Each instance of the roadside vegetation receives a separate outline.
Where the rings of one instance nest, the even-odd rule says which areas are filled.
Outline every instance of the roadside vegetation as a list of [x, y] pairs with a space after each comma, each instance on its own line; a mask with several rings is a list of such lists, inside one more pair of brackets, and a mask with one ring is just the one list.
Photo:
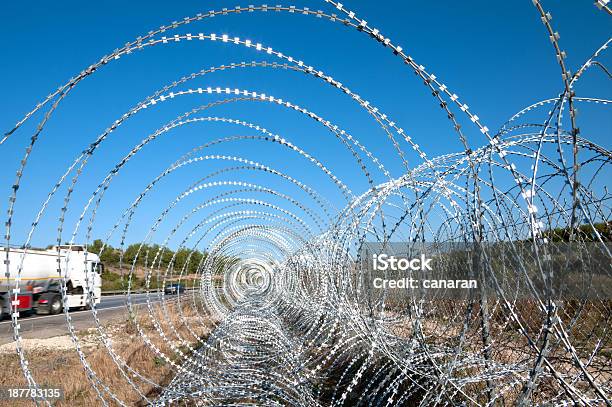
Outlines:
[[[153, 318], [168, 337], [162, 338], [154, 324], [151, 315], [143, 310], [120, 321], [104, 324], [104, 331], [118, 357], [130, 368], [146, 379], [139, 378], [123, 370], [137, 386], [140, 392], [153, 400], [176, 374], [176, 366], [181, 366], [193, 351], [188, 348], [197, 349], [215, 327], [217, 321], [211, 320], [201, 308], [197, 313], [192, 303], [179, 306], [175, 303], [166, 303], [167, 313], [158, 305], [154, 305]], [[102, 404], [89, 380], [84, 379], [84, 368], [68, 336], [49, 338], [47, 346], [43, 340], [35, 340], [25, 351], [33, 377], [41, 387], [55, 388], [59, 386], [64, 390], [65, 400], [51, 402], [56, 406], [94, 406]], [[127, 381], [103, 344], [96, 327], [78, 332], [79, 342], [89, 365], [103, 385], [111, 388], [115, 396], [128, 406], [146, 406], [143, 398]], [[0, 386], [22, 388], [27, 386], [18, 358], [12, 346], [0, 354], [4, 366], [0, 373]], [[160, 350], [163, 357], [153, 351], [150, 345], [137, 338], [146, 335], [154, 346]], [[34, 404], [30, 399], [11, 402], [11, 406], [30, 406]], [[104, 392], [104, 397], [111, 405], [115, 405], [110, 396]], [[62, 347], [54, 346], [55, 342], [68, 344]], [[136, 328], [137, 322], [142, 331]], [[179, 341], [176, 332], [183, 340]]]
[[[135, 291], [143, 290], [147, 287], [152, 290], [162, 288], [165, 275], [167, 281], [175, 282], [179, 280], [187, 288], [197, 286], [198, 269], [208, 256], [207, 252], [183, 248], [176, 251], [156, 244], [151, 245], [136, 243], [127, 246], [122, 254], [122, 250], [108, 245], [102, 250], [104, 244], [101, 239], [96, 239], [88, 248], [89, 252], [98, 254], [104, 267], [104, 271], [101, 275], [102, 279], [102, 291], [122, 291], [127, 290], [128, 286]], [[220, 275], [225, 268], [237, 260], [215, 255], [213, 266], [216, 275]], [[149, 285], [145, 282], [149, 273]]]

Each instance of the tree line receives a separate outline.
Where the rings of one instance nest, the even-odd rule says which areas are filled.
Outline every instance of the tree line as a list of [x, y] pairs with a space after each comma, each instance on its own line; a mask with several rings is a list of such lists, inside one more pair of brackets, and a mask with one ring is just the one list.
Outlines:
[[[174, 256], [173, 268], [177, 271], [182, 270], [186, 263], [187, 265], [184, 274], [195, 274], [201, 262], [207, 258], [208, 253], [204, 251], [194, 250], [184, 248], [174, 251], [166, 247], [162, 248], [159, 244], [142, 244], [138, 243], [130, 244], [123, 252], [123, 258], [121, 259], [121, 255], [122, 251], [107, 244], [102, 252], [102, 248], [104, 244], [101, 239], [95, 239], [88, 248], [88, 251], [99, 255], [103, 265], [119, 267], [121, 261], [124, 267], [130, 267], [136, 259], [135, 265], [146, 267], [168, 267]], [[215, 266], [220, 268], [227, 265], [232, 259], [224, 257], [215, 258]]]
[[[612, 242], [612, 221], [605, 222], [600, 222], [592, 224], [584, 224], [572, 229], [571, 227], [557, 228], [547, 230], [543, 232], [543, 237], [547, 237], [550, 242], [569, 242], [573, 240], [584, 242], [594, 242], [598, 241], [597, 234], [601, 237], [602, 241], [607, 242]], [[596, 229], [597, 235], [595, 232]]]

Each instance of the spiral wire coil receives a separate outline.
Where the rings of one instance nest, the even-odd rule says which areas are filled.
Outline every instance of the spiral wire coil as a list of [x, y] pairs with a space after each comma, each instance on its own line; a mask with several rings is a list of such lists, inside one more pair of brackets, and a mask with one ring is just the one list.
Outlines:
[[[48, 192], [21, 247], [20, 273], [34, 232], [54, 200], [61, 200], [56, 242], [74, 245], [82, 235], [91, 246], [97, 213], [104, 211], [105, 194], [133, 159], [145, 154], [147, 145], [193, 126], [228, 126], [233, 136], [207, 138], [161, 172], [153, 175], [108, 230], [101, 254], [115, 237], [122, 248], [144, 201], [187, 168], [198, 167], [201, 177], [188, 181], [154, 218], [136, 256], [147, 258], [146, 284], [186, 278], [190, 266], [197, 270], [197, 287], [172, 298], [148, 289], [146, 307], [152, 325], [171, 351], [162, 350], [137, 322], [138, 338], [175, 371], [173, 379], [163, 387], [132, 367], [115, 351], [93, 303], [90, 311], [104, 347], [123, 377], [148, 405], [166, 405], [188, 401], [196, 405], [499, 405], [609, 405], [612, 385], [610, 329], [612, 302], [597, 286], [610, 286], [610, 169], [611, 153], [579, 131], [576, 106], [589, 105], [605, 118], [610, 100], [577, 94], [574, 87], [587, 74], [606, 82], [611, 77], [602, 61], [609, 39], [572, 73], [550, 15], [539, 0], [532, 1], [554, 48], [563, 84], [558, 96], [521, 109], [496, 131], [489, 130], [471, 108], [445, 84], [388, 37], [340, 3], [327, 0], [323, 11], [304, 7], [262, 5], [213, 10], [160, 27], [105, 56], [55, 90], [5, 134], [0, 147], [13, 137], [23, 137], [25, 125], [40, 117], [20, 162], [9, 200], [5, 237], [7, 278], [13, 219], [22, 197], [17, 193], [48, 122], [82, 81], [131, 54], [190, 41], [215, 42], [224, 47], [245, 47], [268, 59], [223, 64], [185, 75], [138, 102], [85, 147]], [[190, 27], [206, 27], [207, 20], [234, 14], [275, 12], [290, 20], [298, 15], [323, 19], [343, 30], [355, 30], [389, 50], [403, 69], [416, 75], [448, 121], [450, 137], [461, 142], [462, 151], [435, 157], [428, 154], [395, 120], [331, 75], [286, 53], [247, 39], [205, 32], [184, 33]], [[388, 147], [383, 154], [311, 108], [249, 89], [197, 85], [220, 71], [238, 73], [257, 69], [299, 73], [347, 97], [381, 129], [380, 143]], [[372, 289], [366, 248], [400, 241], [409, 252], [425, 247], [439, 259], [435, 274], [444, 277], [465, 269], [487, 287], [450, 296], [449, 291]], [[354, 171], [368, 183], [365, 189], [332, 172], [332, 165], [289, 138], [257, 123], [213, 113], [218, 108], [254, 104], [287, 111], [320, 127], [355, 162]], [[117, 130], [133, 119], [176, 101], [198, 104], [151, 133], [129, 150], [85, 198], [75, 225], [64, 222], [84, 172]], [[63, 311], [86, 379], [103, 405], [127, 405], [93, 369], [79, 339], [68, 306]], [[267, 164], [266, 156], [235, 155], [235, 145], [264, 145], [289, 161], [304, 162], [313, 174], [294, 172]], [[19, 312], [11, 314], [17, 353], [30, 388], [40, 387], [22, 346]], [[183, 267], [160, 266], [169, 244], [176, 239], [189, 254]], [[568, 267], [585, 282], [578, 293], [564, 291], [558, 264]], [[131, 278], [137, 260], [123, 265], [128, 277], [127, 308], [133, 312]], [[168, 305], [178, 303], [196, 312], [197, 320], [186, 320]], [[217, 321], [210, 335], [202, 338], [191, 324]], [[166, 237], [157, 233], [177, 211], [182, 211]], [[172, 311], [187, 325], [188, 335], [169, 322]], [[153, 397], [143, 390], [143, 383], [158, 389]], [[315, 179], [325, 179], [330, 188], [321, 191]], [[448, 247], [460, 247], [462, 255], [449, 255]], [[598, 3], [603, 12], [611, 13], [604, 2]], [[208, 255], [191, 259], [196, 250]], [[157, 300], [164, 312], [154, 313]], [[332, 200], [328, 189], [341, 198]], [[200, 203], [184, 209], [193, 199]], [[384, 165], [393, 159], [393, 170]], [[61, 290], [66, 302], [66, 283]]]

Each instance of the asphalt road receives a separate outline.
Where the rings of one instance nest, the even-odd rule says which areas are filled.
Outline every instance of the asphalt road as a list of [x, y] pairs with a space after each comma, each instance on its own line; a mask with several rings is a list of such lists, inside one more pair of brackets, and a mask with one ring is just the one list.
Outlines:
[[[54, 336], [67, 334], [69, 331], [64, 312], [57, 315], [33, 315], [20, 318], [19, 323], [21, 327], [20, 331], [22, 338], [46, 338]], [[119, 320], [125, 319], [127, 314], [126, 303], [127, 305], [127, 295], [115, 295], [113, 296], [103, 296], [100, 304], [97, 305], [98, 317], [102, 322], [108, 322], [114, 319]], [[73, 326], [78, 330], [86, 329], [95, 326], [95, 322], [92, 315], [92, 311], [88, 310], [81, 310], [70, 311]], [[0, 323], [0, 345], [13, 341], [13, 330], [10, 319], [6, 319]], [[131, 304], [140, 305], [146, 303], [146, 294], [131, 294]], [[158, 302], [159, 300], [157, 293], [151, 293], [150, 298], [151, 302]], [[167, 300], [173, 296], [166, 296]]]

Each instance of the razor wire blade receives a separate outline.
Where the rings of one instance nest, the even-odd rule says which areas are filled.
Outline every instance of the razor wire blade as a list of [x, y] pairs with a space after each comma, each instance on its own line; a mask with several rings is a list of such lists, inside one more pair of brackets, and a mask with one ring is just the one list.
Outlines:
[[[121, 378], [145, 404], [322, 406], [327, 405], [610, 405], [612, 300], [604, 291], [612, 282], [610, 246], [610, 150], [591, 141], [580, 130], [576, 105], [594, 106], [600, 120], [607, 120], [609, 99], [581, 95], [576, 85], [589, 74], [604, 82], [611, 78], [603, 61], [610, 39], [571, 72], [550, 14], [538, 0], [532, 1], [553, 47], [562, 85], [557, 96], [521, 109], [496, 131], [491, 131], [462, 99], [389, 37], [340, 3], [327, 0], [324, 10], [279, 5], [226, 8], [175, 21], [125, 44], [70, 79], [23, 117], [0, 141], [0, 149], [13, 138], [31, 136], [12, 184], [6, 220], [5, 267], [8, 279], [14, 215], [25, 196], [18, 194], [31, 160], [53, 117], [82, 82], [135, 53], [190, 42], [214, 43], [224, 49], [247, 49], [261, 60], [226, 63], [186, 74], [139, 101], [86, 144], [59, 179], [51, 183], [23, 243], [12, 298], [17, 301], [23, 265], [38, 225], [51, 211], [57, 219], [57, 259], [67, 267], [70, 259], [60, 256], [60, 246], [85, 238], [85, 257], [92, 246], [95, 232], [104, 227], [106, 235], [98, 255], [113, 249], [110, 242], [119, 241], [119, 263], [127, 283], [127, 311], [137, 313], [133, 295], [136, 265], [145, 258], [146, 313], [152, 332], [134, 319], [138, 340], [173, 370], [174, 378], [164, 386], [132, 367], [114, 347], [89, 289], [86, 294], [100, 342]], [[461, 151], [434, 157], [418, 144], [419, 134], [411, 134], [378, 107], [323, 70], [268, 44], [205, 31], [208, 19], [244, 13], [274, 12], [289, 20], [299, 15], [318, 18], [385, 46], [405, 71], [415, 74], [448, 125], [447, 138], [460, 142]], [[256, 69], [305, 75], [317, 86], [341, 94], [379, 127], [383, 153], [311, 107], [254, 89], [212, 85], [216, 73], [245, 74]], [[435, 275], [446, 280], [464, 274], [480, 282], [480, 289], [464, 291], [374, 288], [372, 278], [393, 277], [371, 269], [370, 255], [396, 245], [408, 253], [428, 251], [436, 260]], [[139, 174], [147, 184], [124, 202], [104, 199], [114, 182], [154, 143], [186, 128], [225, 126], [231, 135], [206, 137], [157, 174]], [[320, 128], [350, 159], [362, 185], [338, 175], [328, 157], [318, 157], [298, 140], [252, 121], [214, 111], [240, 106], [280, 110]], [[87, 194], [81, 187], [83, 176], [121, 127], [172, 103], [191, 107], [130, 146]], [[61, 286], [64, 315], [86, 379], [102, 405], [127, 405], [92, 367], [75, 326], [66, 298], [70, 289], [64, 276]], [[126, 260], [126, 243], [156, 192], [179, 179], [181, 189], [152, 216], [136, 253]], [[10, 312], [17, 352], [28, 387], [41, 388], [22, 344], [19, 311]], [[277, 167], [264, 155], [236, 153], [243, 144], [264, 146], [290, 162], [303, 162], [309, 172]], [[171, 298], [151, 288], [186, 279], [196, 269], [196, 288]], [[108, 206], [122, 209], [114, 224], [99, 226], [97, 215]], [[207, 337], [199, 335], [197, 326], [217, 321]], [[180, 175], [191, 167], [199, 170], [197, 180]], [[179, 267], [176, 260], [180, 249], [189, 253]], [[70, 210], [79, 214], [73, 224], [66, 222]], [[196, 314], [195, 320], [184, 315], [187, 310]], [[172, 241], [179, 248], [168, 255]], [[202, 32], [183, 32], [193, 26]], [[597, 5], [609, 14], [606, 3]]]

